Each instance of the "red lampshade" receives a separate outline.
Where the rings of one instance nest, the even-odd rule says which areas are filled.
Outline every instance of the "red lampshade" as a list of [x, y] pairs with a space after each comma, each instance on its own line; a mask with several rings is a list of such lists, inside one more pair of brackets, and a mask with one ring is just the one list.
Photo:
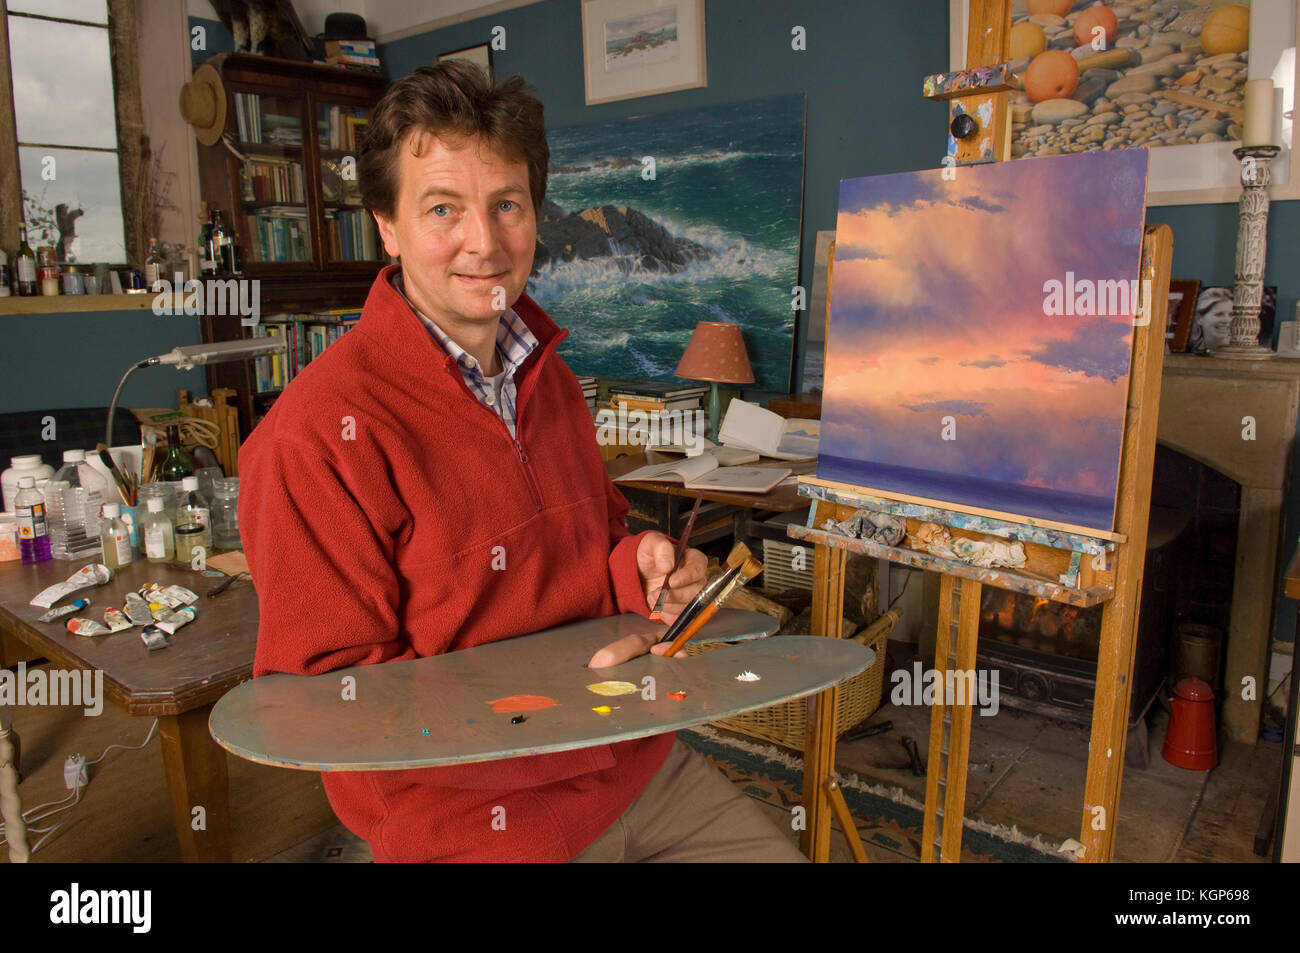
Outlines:
[[699, 322], [674, 373], [678, 377], [695, 380], [742, 384], [753, 383], [755, 379], [747, 355], [740, 326], [734, 323], [705, 321]]

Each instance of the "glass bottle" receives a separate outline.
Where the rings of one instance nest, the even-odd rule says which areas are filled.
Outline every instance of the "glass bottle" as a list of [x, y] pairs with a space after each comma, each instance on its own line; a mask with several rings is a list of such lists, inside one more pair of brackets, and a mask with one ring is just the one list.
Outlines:
[[186, 452], [182, 449], [178, 425], [168, 425], [167, 430], [168, 454], [161, 467], [161, 479], [166, 482], [180, 482], [186, 477], [194, 474], [194, 465]]
[[212, 225], [206, 202], [201, 202], [199, 215], [200, 229], [198, 242], [200, 278], [215, 276], [217, 265], [212, 242]]
[[115, 570], [131, 564], [133, 560], [133, 552], [127, 527], [120, 517], [120, 503], [105, 503], [102, 508], [103, 522], [100, 540], [103, 565]]
[[149, 562], [167, 562], [173, 560], [175, 552], [172, 521], [166, 516], [164, 500], [160, 497], [154, 496], [148, 499], [147, 507], [148, 511], [143, 523], [141, 536], [145, 555]]
[[183, 495], [177, 507], [174, 534], [175, 556], [180, 561], [191, 562], [198, 551], [202, 551], [204, 561], [213, 544], [210, 513], [198, 491], [198, 477], [186, 476], [182, 482]]
[[38, 294], [39, 288], [37, 281], [36, 262], [36, 257], [27, 239], [27, 232], [25, 223], [19, 227], [20, 244], [15, 257], [15, 270], [18, 296], [34, 296]]
[[34, 477], [19, 477], [18, 491], [13, 502], [19, 525], [19, 543], [22, 561], [26, 564], [33, 564], [52, 560], [52, 552], [45, 511], [44, 495], [35, 486]]
[[212, 531], [214, 545], [220, 549], [236, 550], [242, 548], [238, 520], [238, 499], [239, 477], [216, 478], [213, 482], [215, 498], [212, 509]]
[[224, 227], [220, 211], [214, 210], [212, 219], [211, 236], [215, 265], [216, 274], [232, 273], [232, 269], [227, 267], [227, 247], [230, 243], [230, 238]]
[[157, 283], [164, 276], [165, 263], [160, 252], [157, 238], [150, 236], [149, 241], [148, 252], [144, 264], [145, 286], [152, 291]]

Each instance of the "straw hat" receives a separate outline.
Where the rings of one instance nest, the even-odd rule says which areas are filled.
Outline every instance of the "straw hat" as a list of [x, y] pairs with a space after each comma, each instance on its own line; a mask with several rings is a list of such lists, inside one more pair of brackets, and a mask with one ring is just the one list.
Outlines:
[[208, 146], [216, 144], [220, 139], [226, 123], [227, 101], [220, 75], [211, 65], [203, 64], [194, 71], [192, 80], [182, 86], [179, 99], [180, 112], [185, 121], [193, 126], [197, 138], [200, 143]]

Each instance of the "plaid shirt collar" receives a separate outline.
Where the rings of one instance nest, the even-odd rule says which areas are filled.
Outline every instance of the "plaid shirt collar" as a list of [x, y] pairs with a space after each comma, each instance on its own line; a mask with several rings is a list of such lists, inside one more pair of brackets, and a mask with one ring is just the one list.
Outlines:
[[[505, 374], [504, 381], [512, 382], [516, 371], [540, 343], [522, 319], [511, 307], [502, 314], [497, 328], [496, 347]], [[392, 284], [424, 324], [437, 343], [456, 361], [466, 382], [481, 400], [491, 391], [491, 382], [486, 378], [478, 361], [456, 343], [432, 320], [420, 312], [405, 295], [402, 271], [398, 269], [393, 275]]]

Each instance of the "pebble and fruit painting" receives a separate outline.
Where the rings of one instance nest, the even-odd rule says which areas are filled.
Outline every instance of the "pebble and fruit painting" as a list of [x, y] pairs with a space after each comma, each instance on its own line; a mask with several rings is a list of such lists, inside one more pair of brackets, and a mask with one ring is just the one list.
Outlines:
[[1012, 93], [1012, 157], [1044, 156], [1142, 146], [1150, 148], [1240, 140], [1249, 43], [1250, 3], [1221, 0], [1132, 0], [1096, 3], [1090, 0], [1014, 0], [1010, 43], [1011, 69], [1024, 87]]

